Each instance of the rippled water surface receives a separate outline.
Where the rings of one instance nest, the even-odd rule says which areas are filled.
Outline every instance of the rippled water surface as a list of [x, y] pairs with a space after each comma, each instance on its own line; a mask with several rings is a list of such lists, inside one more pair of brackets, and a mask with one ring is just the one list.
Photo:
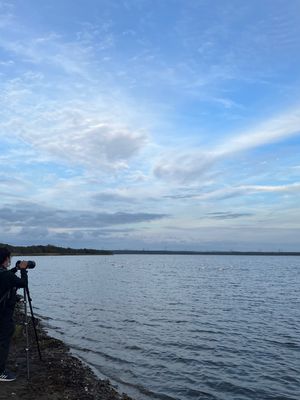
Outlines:
[[93, 367], [101, 376], [105, 376], [137, 399], [167, 399], [268, 400], [300, 400], [300, 257], [208, 256], [117, 255], [113, 256], [35, 257], [39, 266], [29, 272], [29, 284], [35, 312], [45, 318], [51, 334], [63, 340], [70, 345], [74, 352]]

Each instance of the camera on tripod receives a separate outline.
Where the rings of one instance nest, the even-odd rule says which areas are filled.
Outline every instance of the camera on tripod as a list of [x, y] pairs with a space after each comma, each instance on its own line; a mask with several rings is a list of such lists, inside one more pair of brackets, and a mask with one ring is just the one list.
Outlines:
[[[36, 264], [34, 261], [29, 260], [28, 262], [27, 260], [27, 265], [26, 269], [31, 269], [35, 268]], [[21, 262], [21, 260], [19, 260], [16, 262], [16, 266], [18, 269]]]

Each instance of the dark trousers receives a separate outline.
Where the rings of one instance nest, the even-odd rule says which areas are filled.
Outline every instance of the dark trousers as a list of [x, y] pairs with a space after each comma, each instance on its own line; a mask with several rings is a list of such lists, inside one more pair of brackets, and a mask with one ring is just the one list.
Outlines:
[[0, 373], [4, 371], [9, 352], [10, 342], [15, 329], [15, 324], [12, 317], [13, 316], [13, 312], [7, 312], [1, 315], [0, 313]]

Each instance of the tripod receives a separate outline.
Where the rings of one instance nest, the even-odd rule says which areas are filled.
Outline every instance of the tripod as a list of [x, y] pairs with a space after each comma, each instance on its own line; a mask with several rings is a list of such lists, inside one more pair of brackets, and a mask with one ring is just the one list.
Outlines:
[[31, 299], [29, 290], [28, 285], [24, 288], [24, 316], [25, 320], [24, 320], [26, 339], [26, 345], [25, 352], [26, 350], [27, 371], [27, 378], [29, 381], [30, 377], [30, 371], [29, 352], [30, 348], [29, 343], [28, 319], [27, 305], [27, 301], [28, 301], [31, 314], [32, 324], [34, 330], [37, 347], [38, 352], [39, 356], [39, 359], [42, 360], [41, 352], [40, 349], [38, 336], [36, 328], [36, 320], [33, 313], [32, 304], [32, 299]]

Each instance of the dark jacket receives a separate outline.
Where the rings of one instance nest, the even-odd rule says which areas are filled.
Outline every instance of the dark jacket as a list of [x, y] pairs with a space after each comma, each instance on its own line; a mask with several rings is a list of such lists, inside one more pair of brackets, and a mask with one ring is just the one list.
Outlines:
[[17, 289], [26, 287], [28, 282], [27, 277], [27, 270], [21, 270], [21, 279], [15, 275], [17, 271], [17, 267], [10, 269], [12, 270], [7, 270], [1, 266], [0, 267], [0, 317], [7, 314], [12, 314], [14, 309], [15, 305], [17, 299], [16, 294]]

